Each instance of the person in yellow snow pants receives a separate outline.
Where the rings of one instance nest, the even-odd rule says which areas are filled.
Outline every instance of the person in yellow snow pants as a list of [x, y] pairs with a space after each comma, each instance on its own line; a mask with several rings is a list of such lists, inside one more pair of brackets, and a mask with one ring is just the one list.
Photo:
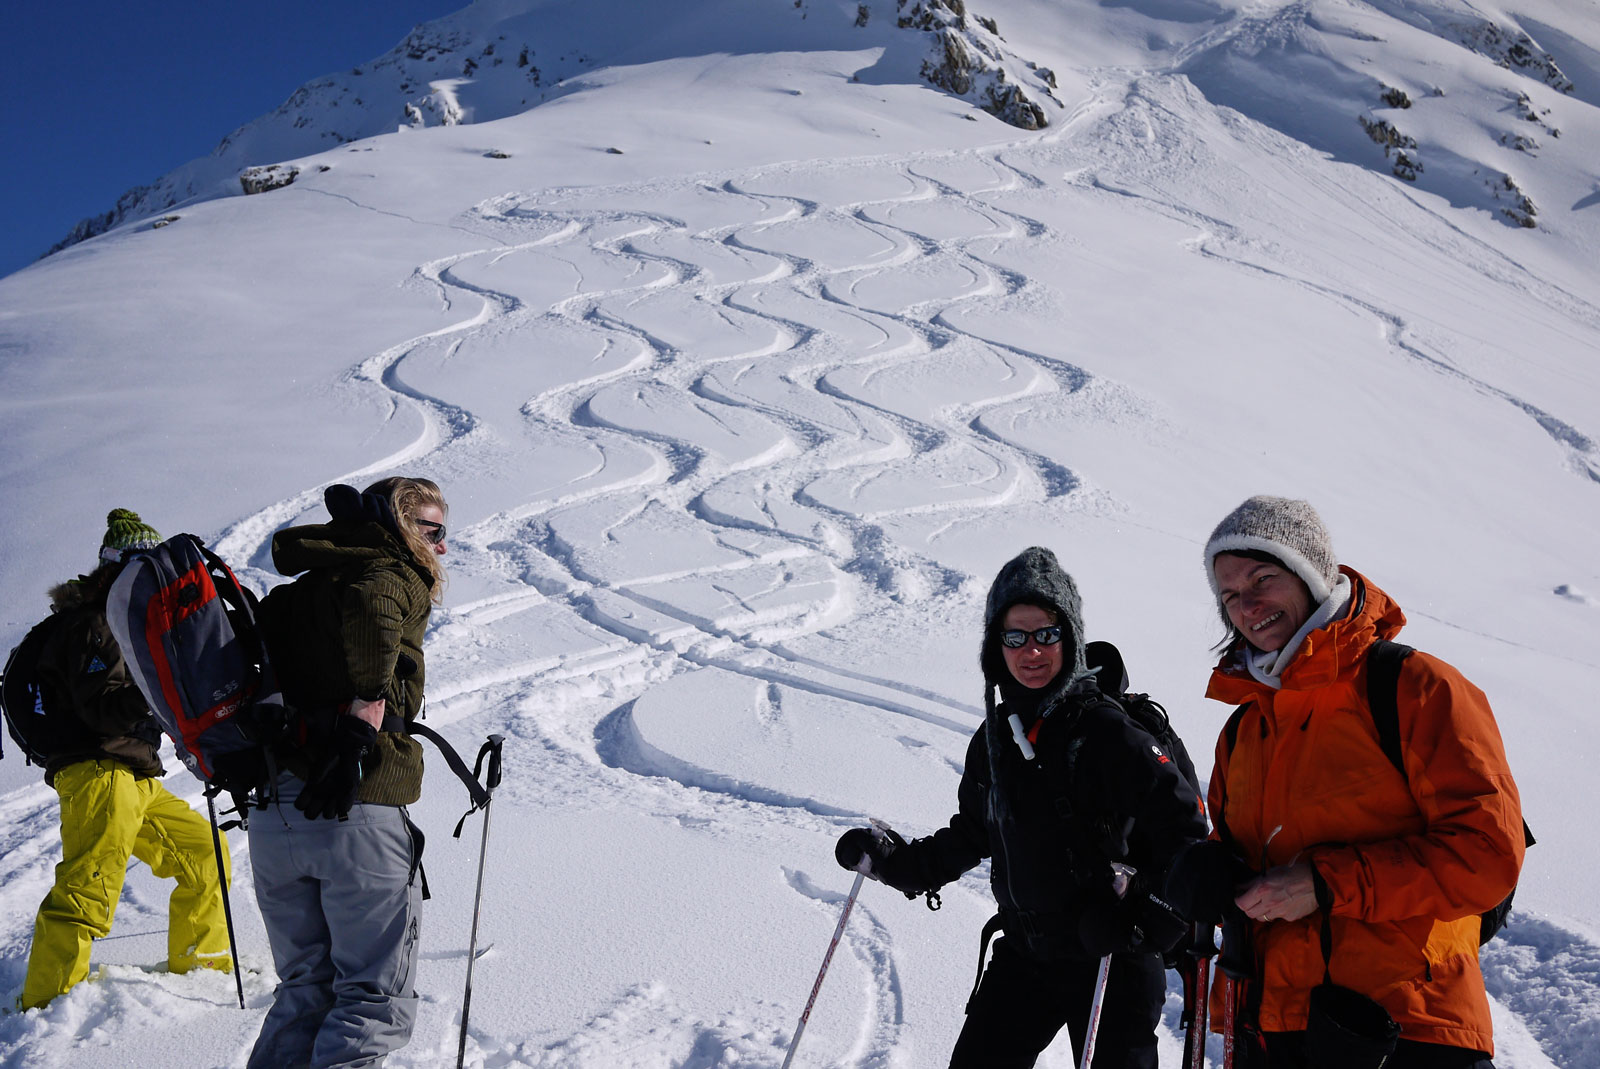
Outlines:
[[[168, 969], [179, 974], [200, 966], [231, 972], [228, 938], [210, 826], [192, 807], [169, 792], [156, 777], [140, 777], [119, 760], [83, 760], [56, 771], [51, 782], [60, 797], [63, 859], [57, 867], [55, 884], [40, 906], [22, 996], [23, 1009], [43, 1006], [87, 977], [92, 939], [109, 935], [130, 855], [146, 863], [157, 876], [177, 880], [169, 904]], [[230, 868], [225, 844], [223, 867]]]

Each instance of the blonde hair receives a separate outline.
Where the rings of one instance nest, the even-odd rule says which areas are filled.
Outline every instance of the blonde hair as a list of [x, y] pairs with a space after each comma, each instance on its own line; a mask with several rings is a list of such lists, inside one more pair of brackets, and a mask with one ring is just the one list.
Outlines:
[[448, 506], [438, 485], [429, 479], [393, 476], [378, 481], [367, 487], [364, 492], [379, 494], [388, 500], [404, 543], [419, 564], [430, 575], [430, 598], [436, 604], [441, 603], [447, 579], [442, 562], [416, 521], [418, 511], [425, 506], [435, 506], [448, 517]]

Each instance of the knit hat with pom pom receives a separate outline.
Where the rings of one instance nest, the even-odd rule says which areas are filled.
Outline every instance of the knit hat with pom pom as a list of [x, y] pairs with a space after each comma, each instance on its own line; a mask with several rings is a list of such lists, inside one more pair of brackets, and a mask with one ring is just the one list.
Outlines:
[[101, 544], [100, 557], [102, 562], [118, 563], [129, 553], [156, 548], [163, 541], [162, 537], [155, 529], [144, 523], [137, 513], [126, 509], [114, 509], [107, 515], [107, 528]]

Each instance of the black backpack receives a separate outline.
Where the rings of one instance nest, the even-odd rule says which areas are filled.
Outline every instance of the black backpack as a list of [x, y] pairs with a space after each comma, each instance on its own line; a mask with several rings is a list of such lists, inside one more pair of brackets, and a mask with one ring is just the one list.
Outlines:
[[1133, 722], [1153, 737], [1167, 753], [1201, 802], [1205, 802], [1206, 790], [1199, 780], [1193, 763], [1181, 738], [1172, 726], [1166, 710], [1148, 694], [1128, 691], [1129, 682], [1124, 661], [1120, 652], [1111, 642], [1091, 641], [1085, 645], [1086, 662], [1094, 673], [1101, 693], [1115, 702]]
[[[1409, 781], [1405, 766], [1398, 721], [1397, 689], [1402, 663], [1416, 650], [1402, 643], [1379, 639], [1370, 648], [1367, 659], [1367, 698], [1383, 752], [1398, 771]], [[1505, 926], [1514, 898], [1515, 886], [1501, 903], [1480, 915], [1480, 945], [1487, 943]], [[1523, 824], [1525, 847], [1536, 846], [1536, 841], [1524, 819]]]
[[72, 715], [55, 707], [38, 673], [39, 656], [44, 646], [64, 621], [62, 616], [53, 613], [32, 628], [8, 656], [0, 684], [0, 706], [10, 735], [24, 754], [27, 763], [45, 767], [51, 757], [64, 752], [82, 739], [84, 728]]

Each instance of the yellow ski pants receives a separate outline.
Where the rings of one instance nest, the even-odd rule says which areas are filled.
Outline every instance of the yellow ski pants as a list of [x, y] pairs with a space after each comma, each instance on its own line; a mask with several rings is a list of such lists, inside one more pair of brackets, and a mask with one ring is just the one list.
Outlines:
[[[63, 860], [56, 868], [55, 884], [39, 908], [22, 996], [23, 1009], [43, 1006], [87, 977], [93, 939], [109, 935], [130, 855], [148, 864], [157, 876], [178, 881], [169, 902], [168, 969], [180, 974], [198, 966], [231, 971], [227, 933], [210, 825], [191, 806], [174, 796], [155, 778], [138, 779], [126, 766], [112, 760], [87, 760], [57, 771], [52, 784], [60, 797]], [[221, 855], [232, 879], [226, 842]]]

